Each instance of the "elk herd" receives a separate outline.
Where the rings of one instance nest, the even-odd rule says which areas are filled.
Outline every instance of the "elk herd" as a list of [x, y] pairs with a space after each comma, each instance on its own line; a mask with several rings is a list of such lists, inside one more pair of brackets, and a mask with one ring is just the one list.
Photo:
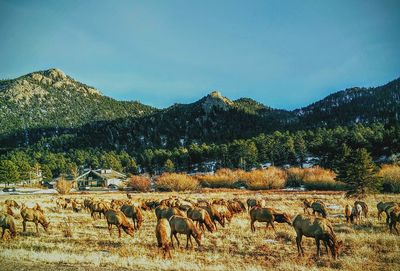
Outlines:
[[[267, 203], [265, 199], [248, 198], [246, 202], [247, 206], [240, 198], [228, 199], [216, 199], [212, 200], [171, 197], [161, 200], [134, 200], [131, 195], [127, 194], [128, 200], [114, 200], [109, 201], [92, 198], [81, 199], [60, 197], [54, 200], [58, 208], [63, 209], [69, 208], [74, 212], [88, 212], [94, 220], [102, 217], [106, 220], [108, 230], [111, 237], [113, 225], [117, 228], [119, 237], [121, 237], [122, 231], [133, 238], [135, 231], [139, 231], [144, 221], [143, 212], [154, 212], [157, 219], [155, 234], [158, 246], [163, 251], [164, 257], [172, 255], [170, 250], [175, 247], [174, 238], [179, 248], [180, 242], [177, 235], [186, 235], [186, 248], [193, 247], [192, 237], [200, 248], [205, 230], [211, 233], [217, 231], [218, 226], [224, 227], [231, 222], [235, 215], [247, 212], [250, 219], [250, 228], [252, 232], [256, 231], [255, 222], [266, 223], [266, 230], [270, 227], [275, 231], [275, 223], [286, 223], [294, 228], [296, 235], [296, 243], [299, 256], [304, 255], [302, 244], [302, 236], [315, 238], [317, 249], [317, 257], [321, 253], [320, 244], [322, 240], [327, 253], [329, 249], [333, 258], [337, 258], [343, 242], [338, 239], [334, 231], [324, 201], [304, 199], [303, 204], [304, 213], [293, 216], [270, 207], [266, 207]], [[28, 221], [35, 224], [36, 233], [39, 234], [39, 223], [47, 233], [50, 223], [46, 218], [43, 208], [37, 203], [32, 207], [28, 207], [24, 204], [19, 204], [14, 200], [6, 200], [0, 207], [0, 227], [2, 227], [2, 239], [7, 229], [13, 239], [16, 235], [16, 220], [21, 219], [24, 233]], [[391, 231], [395, 230], [399, 234], [396, 224], [400, 221], [400, 204], [393, 202], [379, 202], [377, 206], [378, 220], [381, 220], [382, 213], [386, 213], [386, 223]], [[344, 209], [344, 216], [347, 223], [360, 224], [363, 219], [368, 217], [368, 205], [362, 201], [355, 201], [353, 205], [347, 204]]]

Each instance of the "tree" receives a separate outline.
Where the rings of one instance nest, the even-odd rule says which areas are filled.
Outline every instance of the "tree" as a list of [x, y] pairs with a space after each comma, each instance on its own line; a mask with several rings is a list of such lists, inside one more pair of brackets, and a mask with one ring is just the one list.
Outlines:
[[41, 167], [42, 171], [42, 176], [43, 180], [45, 180], [50, 181], [53, 177], [52, 171], [51, 171], [50, 167], [46, 165], [42, 165]]
[[167, 159], [164, 165], [164, 170], [167, 172], [171, 173], [175, 171], [175, 167], [173, 162], [169, 159]]
[[[347, 157], [343, 165], [339, 167], [339, 170], [337, 178], [340, 181], [347, 183], [349, 186], [349, 190], [347, 193], [348, 196], [353, 195], [359, 195], [364, 196], [366, 193], [376, 191], [379, 186], [378, 176], [376, 176], [377, 168], [373, 162], [371, 157], [367, 150], [363, 148], [354, 151], [349, 155]], [[345, 151], [347, 151], [345, 147]]]
[[10, 160], [1, 160], [0, 163], [0, 182], [9, 185], [9, 183], [16, 183], [18, 180], [20, 176], [18, 171], [18, 167], [15, 164], [15, 163]]
[[136, 159], [131, 158], [129, 159], [128, 160], [125, 168], [125, 172], [127, 173], [134, 174], [138, 174], [139, 172], [139, 168], [135, 160]]

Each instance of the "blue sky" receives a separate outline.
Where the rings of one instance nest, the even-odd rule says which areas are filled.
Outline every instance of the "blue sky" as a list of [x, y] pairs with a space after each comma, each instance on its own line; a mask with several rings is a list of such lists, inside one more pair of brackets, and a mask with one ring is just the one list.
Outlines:
[[231, 99], [249, 97], [272, 107], [290, 109], [305, 106], [333, 92], [352, 86], [375, 86], [383, 84], [400, 76], [400, 1], [395, 0], [357, 1], [205, 1], [81, 1], [77, 0], [51, 1], [0, 1], [0, 78], [12, 78], [34, 71], [57, 67], [77, 80], [100, 89], [104, 94], [120, 100], [138, 100], [157, 107], [166, 107], [176, 102], [186, 103], [195, 101], [213, 90], [218, 90]]

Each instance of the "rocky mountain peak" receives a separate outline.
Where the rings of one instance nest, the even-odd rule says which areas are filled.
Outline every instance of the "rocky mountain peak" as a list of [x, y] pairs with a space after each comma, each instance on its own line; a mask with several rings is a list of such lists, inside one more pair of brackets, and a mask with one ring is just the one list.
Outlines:
[[223, 96], [222, 95], [219, 91], [213, 91], [205, 97], [203, 98], [202, 105], [203, 110], [207, 113], [209, 113], [212, 109], [213, 108], [218, 108], [223, 110], [226, 111], [233, 105], [233, 102], [227, 98]]

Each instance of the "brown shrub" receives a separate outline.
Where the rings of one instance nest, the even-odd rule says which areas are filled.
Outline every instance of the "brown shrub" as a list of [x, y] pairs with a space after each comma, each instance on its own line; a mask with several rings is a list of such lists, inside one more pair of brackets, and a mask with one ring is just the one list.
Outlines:
[[158, 190], [163, 191], [177, 191], [194, 190], [199, 187], [198, 186], [199, 184], [198, 180], [186, 174], [170, 173], [164, 173], [159, 177], [157, 178], [156, 183]]
[[345, 190], [347, 186], [343, 183], [335, 180], [336, 174], [331, 170], [325, 169], [317, 166], [312, 168], [304, 169], [304, 176], [303, 181], [306, 188], [311, 190], [315, 189], [316, 190]]
[[133, 190], [141, 192], [146, 192], [150, 191], [151, 187], [151, 183], [149, 178], [144, 176], [139, 176], [135, 175], [131, 177], [128, 182], [128, 187], [129, 187]]
[[61, 194], [69, 194], [73, 186], [73, 183], [71, 181], [67, 181], [65, 178], [61, 177], [56, 183], [56, 185], [55, 187], [58, 193]]
[[389, 192], [400, 193], [400, 166], [398, 165], [383, 165], [381, 169], [378, 173], [378, 177], [380, 177], [383, 185], [383, 191], [385, 192]]
[[249, 189], [253, 190], [270, 189], [276, 189], [283, 188], [286, 183], [286, 171], [273, 167], [267, 169], [263, 169], [255, 170], [248, 172], [241, 172], [239, 175], [239, 179], [243, 181]]
[[230, 188], [234, 187], [235, 183], [238, 182], [240, 173], [243, 171], [241, 170], [236, 170], [234, 171], [230, 169], [223, 168], [216, 171], [215, 174], [211, 175], [204, 175], [196, 176], [200, 183], [202, 187], [219, 188]]

